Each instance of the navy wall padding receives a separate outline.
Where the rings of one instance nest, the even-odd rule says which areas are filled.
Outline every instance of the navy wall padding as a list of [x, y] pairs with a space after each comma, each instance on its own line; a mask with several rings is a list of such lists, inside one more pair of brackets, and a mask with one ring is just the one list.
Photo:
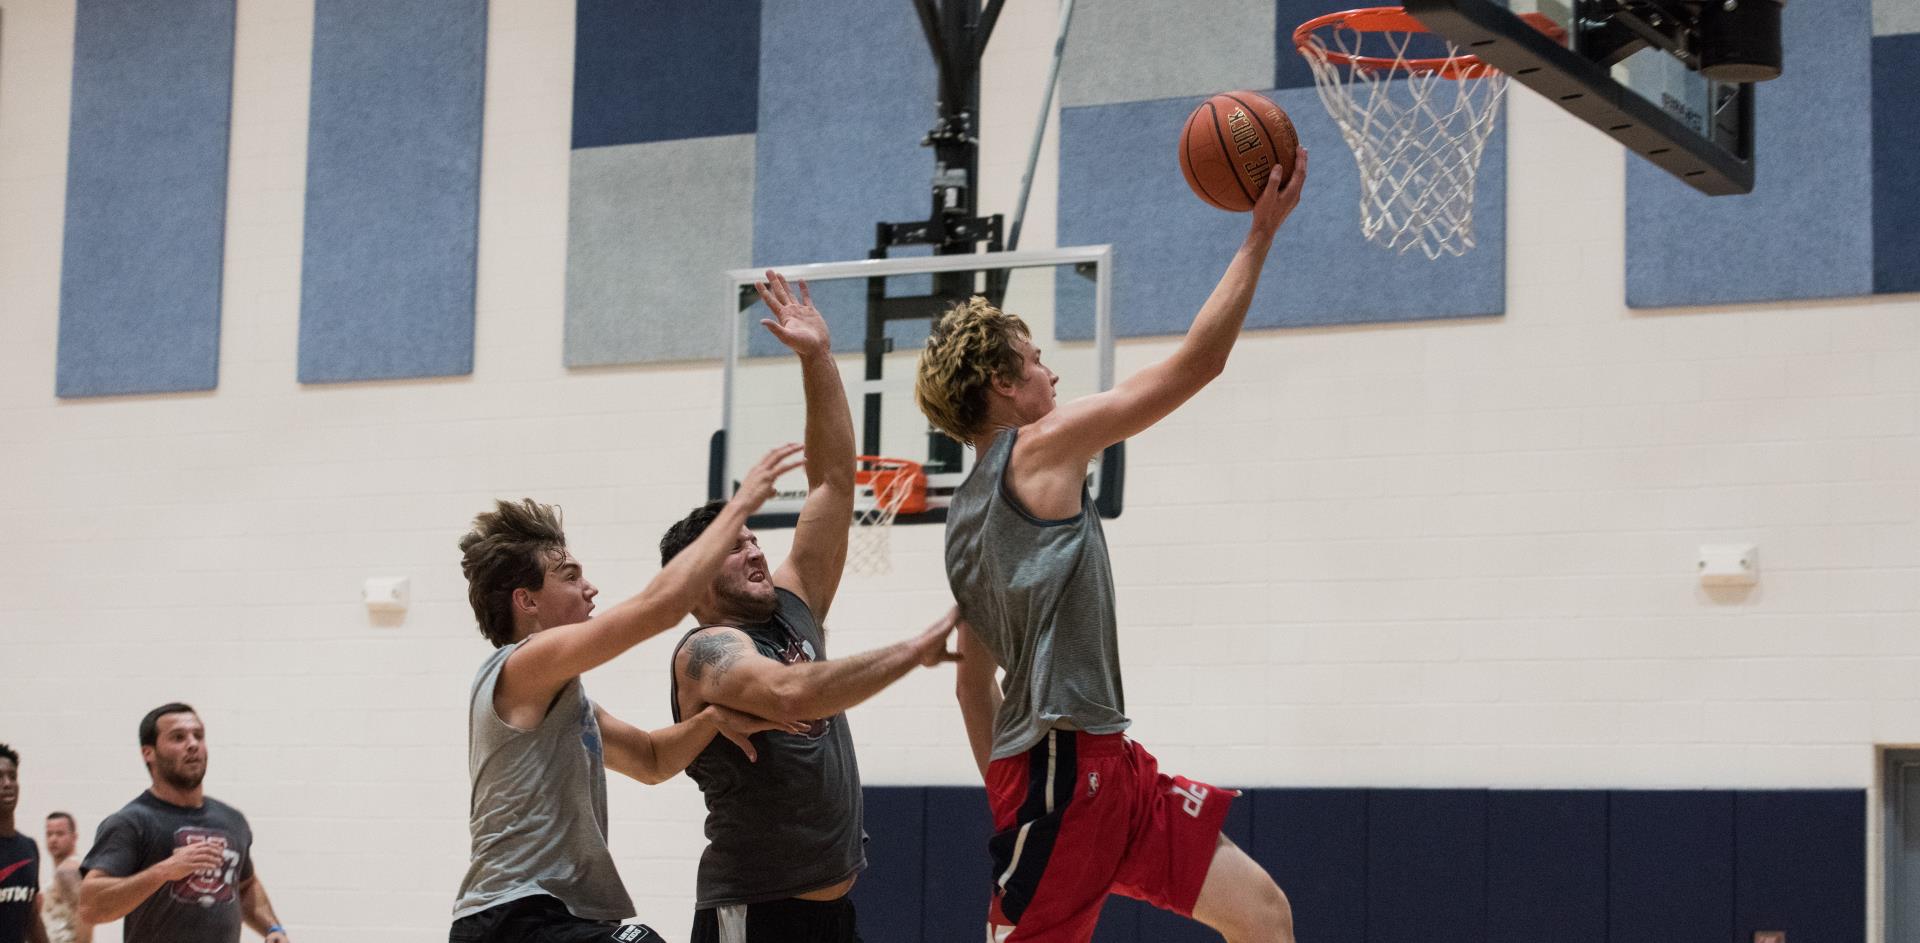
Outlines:
[[1292, 904], [1297, 937], [1325, 943], [1363, 943], [1367, 939], [1368, 789], [1289, 789], [1267, 788], [1254, 790], [1252, 855], [1275, 879]]
[[[1252, 328], [1388, 322], [1500, 314], [1505, 300], [1505, 129], [1496, 130], [1487, 144], [1480, 168], [1474, 219], [1478, 247], [1463, 257], [1430, 261], [1417, 250], [1400, 255], [1365, 242], [1360, 232], [1358, 173], [1351, 154], [1311, 86], [1264, 92], [1289, 114], [1314, 160], [1301, 202], [1276, 237], [1245, 325]], [[1212, 209], [1190, 191], [1178, 166], [1177, 141], [1185, 120], [1201, 98], [1182, 98], [1062, 109], [1060, 124], [1059, 244], [1113, 244], [1112, 323], [1117, 337], [1184, 334], [1246, 236], [1251, 216]], [[1064, 341], [1092, 338], [1091, 309], [1060, 297], [1055, 335]]]
[[1494, 790], [1488, 794], [1487, 825], [1487, 943], [1536, 943], [1545, 939], [1563, 943], [1607, 943], [1607, 905], [1608, 797], [1604, 792], [1564, 790]]
[[1368, 842], [1367, 937], [1373, 943], [1401, 943], [1412, 939], [1428, 943], [1484, 943], [1486, 858], [1487, 794], [1485, 790], [1385, 790], [1371, 791], [1368, 809]]
[[1735, 800], [1735, 940], [1751, 940], [1756, 931], [1783, 930], [1791, 943], [1861, 943], [1865, 940], [1866, 824], [1865, 797], [1859, 790], [1810, 790], [1802, 791], [1742, 791]]
[[1915, 76], [1920, 74], [1920, 32], [1875, 37], [1872, 41], [1873, 199], [1873, 291], [1883, 293], [1920, 292], [1920, 159], [1920, 123], [1911, 119]]
[[925, 910], [920, 937], [930, 943], [951, 939], [971, 941], [982, 936], [994, 875], [986, 844], [992, 833], [992, 820], [984, 789], [977, 787], [928, 787], [926, 791], [924, 892]]
[[76, 17], [56, 377], [56, 395], [71, 397], [209, 390], [217, 385], [235, 14], [234, 0], [79, 0]]
[[922, 878], [925, 860], [926, 795], [923, 787], [868, 787], [863, 789], [863, 826], [869, 837], [866, 850], [868, 865], [851, 892], [862, 936], [877, 940], [898, 940], [910, 943], [920, 940], [924, 903]]
[[1615, 943], [1687, 943], [1732, 939], [1734, 793], [1727, 791], [1617, 791], [1612, 793], [1609, 814], [1609, 939]]
[[[926, 219], [931, 210], [932, 151], [919, 144], [936, 119], [936, 69], [912, 4], [867, 0], [819, 0], [815, 2], [765, 5], [761, 18], [759, 129], [755, 176], [753, 265], [771, 266], [865, 258], [873, 245], [875, 223]], [[861, 350], [865, 334], [864, 284], [842, 282], [815, 291], [816, 304], [829, 324], [838, 351]], [[784, 347], [756, 326], [749, 343], [754, 354], [784, 353]], [[912, 341], [916, 347], [926, 336], [924, 323]]]
[[487, 0], [318, 0], [315, 10], [298, 379], [312, 383], [469, 374], [472, 370], [475, 275], [487, 16]]
[[[1636, 155], [1627, 154], [1627, 301], [1633, 307], [1700, 305], [1862, 295], [1874, 290], [1873, 178], [1871, 110], [1871, 0], [1827, 0], [1820, 3], [1787, 3], [1782, 17], [1784, 74], [1756, 88], [1756, 187], [1747, 195], [1707, 197]], [[1903, 97], [1912, 82], [1899, 82]]]
[[577, 7], [572, 148], [582, 148], [755, 132], [759, 89], [760, 0], [732, 0], [724, 3], [690, 4], [673, 0], [580, 0]]

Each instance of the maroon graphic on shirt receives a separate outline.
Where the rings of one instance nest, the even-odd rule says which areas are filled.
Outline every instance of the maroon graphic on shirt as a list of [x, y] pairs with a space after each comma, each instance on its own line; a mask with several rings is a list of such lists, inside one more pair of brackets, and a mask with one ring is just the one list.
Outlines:
[[175, 829], [175, 848], [203, 843], [210, 844], [222, 851], [221, 864], [211, 869], [204, 869], [169, 884], [170, 892], [176, 901], [207, 907], [229, 902], [234, 899], [240, 861], [239, 852], [230, 847], [226, 834], [218, 830], [190, 826]]
[[[787, 643], [779, 653], [779, 660], [788, 665], [815, 661], [815, 651], [809, 642], [789, 632], [787, 638]], [[831, 726], [831, 718], [807, 720], [807, 729], [800, 734], [810, 740], [818, 739], [826, 735]]]

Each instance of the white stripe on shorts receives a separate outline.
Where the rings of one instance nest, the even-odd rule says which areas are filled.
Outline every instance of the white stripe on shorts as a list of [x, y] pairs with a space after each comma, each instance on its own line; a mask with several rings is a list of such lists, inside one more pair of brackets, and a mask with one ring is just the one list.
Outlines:
[[747, 905], [727, 905], [716, 908], [719, 943], [747, 943]]

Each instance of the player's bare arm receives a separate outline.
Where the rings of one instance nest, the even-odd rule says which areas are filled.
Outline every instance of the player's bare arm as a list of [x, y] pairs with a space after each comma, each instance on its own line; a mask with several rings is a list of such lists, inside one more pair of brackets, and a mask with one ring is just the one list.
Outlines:
[[1021, 431], [1012, 459], [1011, 482], [1016, 494], [1041, 516], [1065, 517], [1078, 512], [1078, 495], [1086, 464], [1109, 446], [1145, 430], [1177, 408], [1222, 373], [1248, 311], [1276, 231], [1298, 204], [1307, 175], [1307, 152], [1301, 148], [1289, 181], [1282, 187], [1274, 175], [1256, 206], [1248, 235], [1178, 347], [1169, 357], [1128, 377], [1112, 389], [1063, 404]]
[[167, 858], [131, 876], [113, 876], [99, 870], [90, 871], [81, 882], [78, 910], [82, 920], [94, 924], [106, 923], [123, 918], [167, 883], [181, 879], [200, 871], [211, 871], [223, 866], [223, 854], [220, 848], [210, 843], [196, 842], [179, 847]]
[[792, 549], [773, 576], [774, 585], [798, 594], [819, 620], [824, 620], [837, 591], [845, 563], [854, 496], [855, 437], [846, 393], [831, 350], [831, 340], [826, 322], [812, 303], [806, 281], [791, 286], [784, 277], [770, 270], [765, 281], [755, 285], [758, 294], [774, 317], [760, 322], [799, 357], [806, 408], [805, 447], [808, 494], [796, 525]]
[[1002, 693], [997, 675], [998, 667], [995, 659], [963, 620], [957, 626], [957, 648], [960, 658], [956, 668], [955, 691], [972, 755], [984, 781], [990, 763], [994, 733], [994, 721], [1002, 703]]
[[[787, 444], [771, 451], [749, 472], [712, 527], [657, 574], [644, 590], [588, 621], [541, 631], [528, 639], [505, 661], [495, 693], [495, 709], [506, 723], [525, 728], [537, 725], [559, 690], [572, 679], [679, 623], [699, 600], [748, 517], [772, 496], [775, 479], [803, 464], [798, 444]], [[578, 578], [578, 572], [549, 573], [548, 578]]]
[[919, 634], [896, 644], [843, 658], [786, 665], [758, 653], [748, 635], [730, 627], [711, 627], [691, 637], [676, 657], [675, 668], [681, 685], [683, 713], [713, 703], [761, 717], [785, 721], [803, 721], [831, 716], [865, 701], [918, 666], [933, 666], [960, 657], [945, 648], [958, 614], [952, 608]]
[[679, 723], [653, 731], [647, 731], [619, 719], [595, 704], [596, 718], [601, 729], [605, 763], [608, 768], [648, 785], [661, 783], [682, 772], [706, 747], [716, 734], [725, 736], [745, 753], [750, 760], [758, 759], [749, 737], [754, 733], [775, 728], [797, 733], [805, 729], [803, 724], [774, 722], [716, 705], [710, 705]]
[[288, 943], [289, 937], [285, 930], [280, 928], [280, 921], [275, 912], [261, 879], [257, 874], [239, 887], [242, 904], [242, 918], [248, 927], [261, 934], [266, 943]]

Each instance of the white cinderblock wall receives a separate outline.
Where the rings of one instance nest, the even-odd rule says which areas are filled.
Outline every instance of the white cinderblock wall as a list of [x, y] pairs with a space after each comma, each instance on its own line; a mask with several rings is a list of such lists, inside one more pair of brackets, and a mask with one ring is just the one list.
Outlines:
[[[1111, 523], [1135, 732], [1173, 768], [1229, 785], [1870, 787], [1876, 743], [1920, 743], [1920, 301], [1911, 296], [1648, 313], [1623, 307], [1623, 160], [1617, 147], [1522, 89], [1512, 96], [1507, 315], [1469, 322], [1249, 333], [1221, 382], [1131, 446], [1126, 515]], [[475, 372], [467, 378], [301, 388], [295, 376], [311, 3], [239, 3], [221, 374], [216, 393], [58, 402], [53, 392], [74, 0], [11, 0], [0, 36], [0, 574], [0, 738], [25, 753], [21, 823], [33, 833], [51, 808], [77, 813], [85, 832], [143, 787], [133, 728], [144, 710], [176, 697], [199, 705], [211, 731], [210, 790], [251, 815], [262, 876], [300, 941], [411, 941], [440, 933], [466, 856], [463, 695], [487, 648], [471, 625], [453, 542], [491, 497], [531, 495], [565, 506], [573, 548], [610, 598], [636, 591], [654, 571], [658, 532], [704, 494], [706, 441], [720, 414], [718, 365], [567, 371], [560, 364], [573, 23], [569, 3], [495, 0], [490, 29]], [[685, 935], [702, 805], [688, 782], [613, 785], [614, 845], [644, 918], [675, 939]], [[973, 778], [944, 671], [914, 676], [853, 713], [869, 783], [963, 783]], [[1011, 210], [1056, 20], [1052, 4], [1009, 4], [985, 74], [986, 208]], [[896, 533], [894, 577], [847, 580], [831, 624], [840, 652], [897, 639], [944, 607], [936, 527]], [[594, 674], [590, 691], [618, 715], [652, 726], [666, 723], [665, 637]], [[1746, 593], [1705, 593], [1691, 571], [1700, 543], [1758, 543], [1762, 583]], [[370, 620], [357, 601], [362, 579], [410, 576], [415, 604], [402, 620]], [[1049, 136], [1026, 228], [1026, 248], [1052, 244], [1057, 152]], [[1123, 342], [1123, 374], [1165, 354], [1168, 340]], [[1262, 291], [1285, 291], [1288, 259], [1274, 257]], [[1318, 161], [1346, 159], [1339, 141], [1313, 142]], [[788, 534], [762, 535], [777, 556]]]

